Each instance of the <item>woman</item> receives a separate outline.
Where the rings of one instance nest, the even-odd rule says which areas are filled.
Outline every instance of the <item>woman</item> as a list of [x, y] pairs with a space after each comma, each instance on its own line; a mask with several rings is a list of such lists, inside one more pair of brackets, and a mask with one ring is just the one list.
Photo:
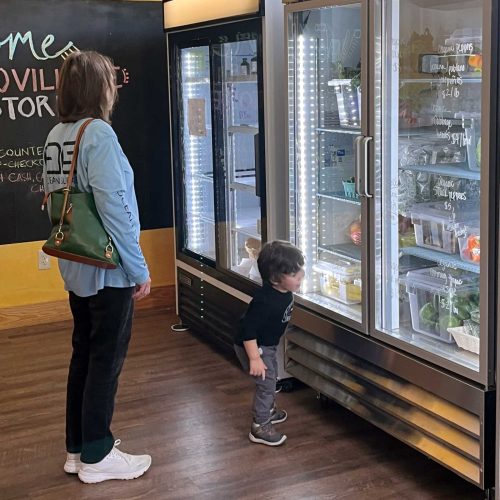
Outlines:
[[89, 118], [94, 118], [83, 134], [78, 155], [74, 183], [79, 190], [93, 193], [99, 215], [121, 258], [121, 265], [111, 270], [59, 259], [59, 268], [67, 290], [74, 323], [72, 342], [73, 348], [67, 384], [66, 434], [67, 459], [63, 469], [68, 473], [77, 474], [84, 483], [94, 483], [112, 479], [132, 479], [140, 476], [149, 468], [152, 458], [148, 455], [130, 455], [120, 451], [110, 429], [118, 380], [126, 355], [131, 334], [134, 300], [139, 300], [149, 295], [151, 282], [147, 265], [139, 244], [140, 225], [131, 167], [110, 124], [110, 117], [117, 98], [116, 76], [112, 61], [107, 57], [95, 52], [73, 52], [63, 63], [60, 74], [57, 104], [60, 122], [49, 132], [44, 151], [44, 186], [46, 193], [65, 186], [77, 133], [81, 125]]

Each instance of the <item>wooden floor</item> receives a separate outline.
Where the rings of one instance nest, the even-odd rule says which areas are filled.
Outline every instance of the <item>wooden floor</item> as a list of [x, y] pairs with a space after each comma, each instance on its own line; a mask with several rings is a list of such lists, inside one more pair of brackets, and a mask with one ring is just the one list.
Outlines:
[[153, 466], [142, 478], [132, 481], [110, 481], [96, 485], [84, 485], [77, 478], [63, 473], [65, 381], [70, 349], [71, 325], [66, 322], [48, 326], [6, 330], [0, 334], [0, 499], [153, 499], [354, 499], [358, 500], [395, 499], [436, 499], [471, 500], [483, 498], [480, 490], [340, 407], [321, 408], [312, 389], [302, 388], [279, 396], [279, 403], [289, 411], [289, 420], [279, 426], [289, 438], [283, 447], [272, 448], [250, 443], [247, 437], [250, 421], [251, 384], [232, 359], [188, 333], [171, 333], [170, 328], [176, 317], [170, 312], [139, 312], [136, 316], [133, 339], [119, 387], [113, 429], [124, 451], [151, 453]]

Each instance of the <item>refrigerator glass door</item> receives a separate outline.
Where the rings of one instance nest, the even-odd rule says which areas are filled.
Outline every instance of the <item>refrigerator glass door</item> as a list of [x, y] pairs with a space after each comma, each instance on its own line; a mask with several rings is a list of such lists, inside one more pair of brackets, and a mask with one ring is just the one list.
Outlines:
[[486, 314], [479, 291], [484, 270], [480, 250], [481, 197], [482, 178], [486, 175], [487, 167], [481, 160], [481, 144], [488, 133], [481, 124], [481, 105], [484, 96], [483, 61], [483, 0], [454, 1], [400, 0], [388, 3], [386, 22], [386, 55], [381, 61], [385, 86], [383, 115], [382, 166], [378, 165], [377, 191], [380, 195], [376, 219], [376, 282], [375, 323], [378, 331], [389, 336], [405, 349], [412, 349], [446, 366], [478, 372], [480, 368], [480, 316]]
[[256, 33], [248, 33], [246, 37], [240, 34], [239, 41], [224, 43], [216, 46], [214, 50], [215, 54], [220, 54], [216, 67], [220, 65], [221, 80], [220, 85], [221, 99], [222, 135], [224, 174], [225, 226], [221, 232], [222, 239], [220, 265], [229, 270], [257, 282], [261, 281], [257, 265], [257, 259], [261, 246], [261, 217], [259, 135], [259, 115], [260, 111], [258, 82], [257, 37]]
[[332, 5], [306, 10], [307, 2], [303, 6], [297, 3], [288, 14], [288, 105], [289, 217], [290, 240], [301, 249], [305, 257], [305, 277], [298, 297], [301, 303], [330, 315], [334, 314], [342, 321], [346, 319], [358, 323], [362, 323], [362, 269], [363, 265], [362, 202], [359, 194], [356, 155], [362, 132], [361, 111], [361, 86], [363, 66], [362, 45], [362, 4]]
[[180, 127], [182, 167], [182, 178], [180, 186], [183, 191], [184, 204], [182, 229], [184, 249], [212, 260], [216, 259], [214, 196], [214, 172], [212, 152], [212, 119], [210, 73], [209, 46], [199, 46], [180, 49], [180, 68], [181, 114]]

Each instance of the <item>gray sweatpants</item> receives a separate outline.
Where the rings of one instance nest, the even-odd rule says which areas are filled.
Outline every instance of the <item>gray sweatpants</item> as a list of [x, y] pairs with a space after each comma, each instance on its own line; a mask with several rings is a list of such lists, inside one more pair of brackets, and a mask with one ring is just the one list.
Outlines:
[[[260, 349], [262, 350], [261, 357], [267, 368], [266, 375], [264, 380], [260, 377], [251, 376], [255, 383], [255, 393], [253, 403], [253, 415], [255, 423], [260, 424], [266, 423], [270, 419], [271, 413], [275, 405], [276, 385], [276, 379], [278, 371], [277, 360], [277, 346], [261, 346]], [[234, 345], [235, 352], [245, 372], [249, 374], [249, 359], [243, 346]]]

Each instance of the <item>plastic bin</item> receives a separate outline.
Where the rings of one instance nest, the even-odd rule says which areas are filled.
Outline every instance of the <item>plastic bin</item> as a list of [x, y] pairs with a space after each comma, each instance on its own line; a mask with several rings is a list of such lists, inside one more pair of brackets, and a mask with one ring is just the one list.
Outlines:
[[359, 263], [355, 263], [346, 259], [332, 256], [331, 262], [321, 262], [315, 265], [312, 269], [320, 275], [320, 285], [321, 293], [326, 296], [348, 305], [357, 304], [361, 302], [361, 268]]
[[479, 281], [476, 275], [450, 270], [444, 271], [439, 267], [433, 267], [408, 272], [401, 281], [405, 284], [410, 304], [410, 313], [412, 326], [415, 331], [432, 337], [447, 343], [453, 343], [453, 337], [447, 329], [462, 326], [463, 322], [471, 317], [470, 312], [478, 308], [479, 300]]
[[458, 240], [460, 256], [462, 260], [478, 265], [480, 264], [480, 231], [478, 227], [472, 227], [467, 225], [457, 226], [456, 233]]
[[445, 210], [446, 202], [438, 201], [414, 204], [409, 210], [412, 222], [414, 224], [416, 245], [418, 246], [435, 250], [449, 254], [456, 254], [459, 250], [457, 235], [458, 228], [468, 225], [476, 224], [479, 219], [478, 205], [476, 200], [456, 200], [448, 202], [451, 210]]
[[349, 198], [357, 199], [360, 197], [359, 196], [355, 189], [355, 182], [349, 181], [342, 181], [344, 191], [344, 195]]
[[[465, 136], [467, 143], [467, 161], [469, 169], [473, 171], [480, 171], [480, 150], [481, 146], [480, 139], [480, 134], [478, 137], [473, 119], [470, 127], [465, 128]], [[479, 155], [478, 152], [478, 147], [479, 149]]]
[[415, 229], [415, 237], [417, 246], [431, 249], [450, 254], [455, 254], [458, 250], [457, 239], [455, 233], [455, 229], [457, 222], [453, 217], [453, 212], [444, 211], [444, 202], [433, 202], [429, 203], [422, 203], [414, 205], [410, 210], [411, 219]]

